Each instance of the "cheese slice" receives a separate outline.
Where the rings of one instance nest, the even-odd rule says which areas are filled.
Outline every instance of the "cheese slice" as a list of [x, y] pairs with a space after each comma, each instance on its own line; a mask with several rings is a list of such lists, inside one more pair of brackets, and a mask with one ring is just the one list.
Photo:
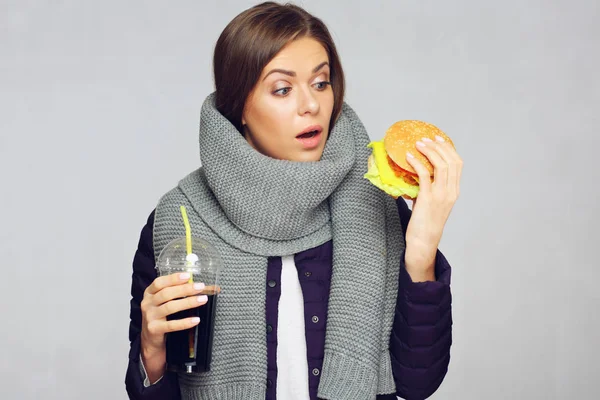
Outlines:
[[381, 141], [377, 142], [372, 142], [367, 146], [373, 149], [373, 156], [380, 176], [383, 183], [389, 185], [401, 185], [405, 182], [401, 178], [396, 175], [390, 165], [387, 159], [387, 153], [385, 152], [384, 143]]
[[395, 174], [388, 161], [384, 146], [383, 141], [369, 143], [368, 147], [372, 149], [373, 162], [369, 163], [368, 170], [364, 177], [377, 187], [396, 198], [405, 195], [415, 198], [419, 191], [419, 187], [407, 183]]

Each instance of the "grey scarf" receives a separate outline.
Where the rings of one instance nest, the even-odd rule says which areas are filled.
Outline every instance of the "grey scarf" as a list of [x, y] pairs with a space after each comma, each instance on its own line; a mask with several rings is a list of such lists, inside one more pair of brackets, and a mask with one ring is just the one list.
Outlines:
[[326, 331], [325, 352], [319, 388], [319, 398], [338, 400], [357, 400], [374, 399], [376, 395], [395, 392], [388, 347], [397, 296], [400, 255], [405, 245], [395, 201], [363, 178], [367, 168], [369, 137], [354, 111], [346, 103], [330, 135], [321, 160], [317, 162], [296, 162], [272, 159], [252, 149], [231, 123], [217, 111], [212, 93], [203, 104], [200, 125], [200, 155], [203, 166], [182, 180], [179, 185], [161, 198], [156, 210], [154, 232], [154, 247], [156, 257], [169, 241], [185, 234], [178, 206], [187, 206], [193, 236], [203, 237], [217, 247], [225, 264], [221, 277], [222, 292], [217, 303], [211, 372], [188, 375], [180, 374], [179, 380], [183, 398], [198, 400], [264, 400], [266, 391], [267, 359], [265, 308], [267, 257], [293, 254], [333, 240], [333, 266]]

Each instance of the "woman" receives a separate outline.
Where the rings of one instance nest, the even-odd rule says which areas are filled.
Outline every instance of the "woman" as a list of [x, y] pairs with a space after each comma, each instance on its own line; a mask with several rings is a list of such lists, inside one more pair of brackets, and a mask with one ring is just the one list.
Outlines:
[[[202, 107], [200, 127], [200, 155], [203, 166], [186, 177], [161, 199], [142, 231], [133, 266], [130, 335], [131, 346], [126, 384], [131, 399], [393, 399], [397, 396], [409, 399], [425, 399], [439, 387], [447, 371], [451, 341], [450, 267], [437, 248], [446, 221], [458, 195], [462, 161], [452, 147], [442, 142], [423, 142], [414, 150], [423, 152], [436, 168], [433, 183], [423, 165], [406, 155], [420, 176], [421, 191], [411, 213], [403, 200], [394, 201], [363, 178], [367, 164], [369, 138], [354, 111], [344, 101], [344, 74], [333, 42], [324, 24], [299, 7], [265, 2], [241, 13], [225, 28], [216, 45], [214, 59], [215, 93], [209, 96]], [[166, 372], [165, 333], [192, 327], [199, 321], [191, 319], [167, 321], [167, 315], [207, 303], [205, 296], [197, 296], [203, 285], [190, 284], [186, 275], [156, 276], [155, 257], [169, 240], [185, 235], [177, 214], [181, 205], [186, 206], [194, 235], [204, 238], [217, 247], [224, 260], [213, 345], [211, 372], [189, 375]]]

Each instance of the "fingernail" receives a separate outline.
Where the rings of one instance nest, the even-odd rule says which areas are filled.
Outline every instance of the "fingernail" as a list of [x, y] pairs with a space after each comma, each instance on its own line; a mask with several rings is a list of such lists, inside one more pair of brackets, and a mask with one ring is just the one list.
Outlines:
[[444, 140], [442, 137], [436, 135], [435, 137], [438, 142], [442, 142], [443, 144]]
[[422, 140], [425, 142], [432, 142], [432, 140], [428, 138], [423, 138]]
[[425, 143], [421, 142], [422, 141], [417, 141], [416, 145], [420, 147], [425, 147]]
[[181, 273], [179, 276], [179, 277], [181, 280], [185, 280], [190, 278], [190, 273]]
[[198, 302], [201, 303], [207, 302], [208, 298], [207, 295], [202, 295], [197, 297]]
[[200, 322], [200, 318], [198, 317], [192, 317], [191, 320], [192, 323], [195, 324], [199, 323]]
[[203, 283], [194, 283], [194, 286], [193, 286], [195, 290], [201, 290], [205, 288], [205, 284]]
[[414, 154], [413, 156], [410, 152], [407, 152], [407, 157], [410, 158], [414, 158]]

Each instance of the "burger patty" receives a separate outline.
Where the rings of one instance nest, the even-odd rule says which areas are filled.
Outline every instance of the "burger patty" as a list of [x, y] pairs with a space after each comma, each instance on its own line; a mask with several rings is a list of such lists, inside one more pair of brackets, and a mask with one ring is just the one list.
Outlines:
[[387, 155], [387, 159], [390, 166], [394, 172], [398, 177], [400, 177], [406, 182], [411, 185], [417, 186], [418, 184], [417, 180], [414, 178], [418, 177], [418, 175], [409, 171], [405, 170], [401, 168], [388, 156]]

